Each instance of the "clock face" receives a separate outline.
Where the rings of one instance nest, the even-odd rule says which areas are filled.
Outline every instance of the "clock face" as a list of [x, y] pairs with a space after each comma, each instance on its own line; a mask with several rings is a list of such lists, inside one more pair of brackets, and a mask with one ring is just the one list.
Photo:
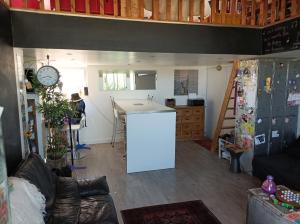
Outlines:
[[51, 86], [56, 84], [59, 80], [59, 73], [57, 69], [52, 66], [42, 66], [37, 72], [37, 79], [42, 85], [47, 86]]

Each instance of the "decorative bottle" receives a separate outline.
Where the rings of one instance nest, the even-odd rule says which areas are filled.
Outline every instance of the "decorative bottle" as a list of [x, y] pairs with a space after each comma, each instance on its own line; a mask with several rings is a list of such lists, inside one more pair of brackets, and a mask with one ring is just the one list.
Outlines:
[[264, 192], [268, 194], [272, 194], [276, 193], [276, 189], [277, 190], [275, 182], [272, 180], [274, 180], [273, 176], [269, 175], [268, 175], [266, 180], [263, 183], [261, 187], [263, 191]]

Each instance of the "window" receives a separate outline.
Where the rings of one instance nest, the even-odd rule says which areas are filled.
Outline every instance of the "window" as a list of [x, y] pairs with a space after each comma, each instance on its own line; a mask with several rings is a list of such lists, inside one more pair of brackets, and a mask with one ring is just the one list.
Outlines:
[[107, 91], [126, 90], [127, 88], [127, 73], [125, 72], [104, 72], [102, 73], [103, 81], [103, 90]]
[[60, 75], [60, 80], [63, 84], [62, 89], [62, 93], [64, 93], [69, 99], [71, 95], [73, 93], [77, 93], [82, 94], [82, 92], [85, 85], [86, 87], [85, 76], [85, 70], [82, 68], [75, 69], [61, 68], [63, 69], [59, 69]]

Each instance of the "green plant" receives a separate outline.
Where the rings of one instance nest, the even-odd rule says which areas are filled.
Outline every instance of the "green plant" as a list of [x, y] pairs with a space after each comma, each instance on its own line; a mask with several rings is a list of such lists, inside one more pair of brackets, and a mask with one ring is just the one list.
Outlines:
[[59, 83], [49, 87], [41, 85], [35, 77], [33, 85], [35, 89], [36, 93], [38, 93], [41, 99], [41, 101], [38, 107], [39, 111], [43, 114], [48, 131], [47, 142], [47, 157], [53, 160], [59, 159], [63, 157], [67, 151], [68, 143], [65, 135], [62, 130], [64, 126], [64, 119], [68, 117], [73, 117], [75, 113], [74, 110], [69, 102], [62, 93], [60, 87]]

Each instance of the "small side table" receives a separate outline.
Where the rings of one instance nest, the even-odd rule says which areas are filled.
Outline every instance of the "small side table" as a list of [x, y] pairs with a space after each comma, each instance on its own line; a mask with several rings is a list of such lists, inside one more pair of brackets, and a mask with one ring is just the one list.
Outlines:
[[[292, 213], [289, 209], [282, 207], [279, 205], [275, 205], [270, 197], [261, 190], [261, 188], [256, 188], [248, 190], [248, 195], [247, 218], [247, 224], [294, 224], [296, 223], [286, 218], [285, 216]], [[278, 190], [287, 189], [289, 189], [287, 187], [280, 185], [276, 187]]]
[[239, 147], [234, 144], [225, 144], [225, 148], [229, 151], [231, 158], [230, 167], [230, 171], [234, 172], [235, 173], [239, 173], [241, 172], [240, 165], [240, 157], [243, 153], [245, 151], [239, 148]]

